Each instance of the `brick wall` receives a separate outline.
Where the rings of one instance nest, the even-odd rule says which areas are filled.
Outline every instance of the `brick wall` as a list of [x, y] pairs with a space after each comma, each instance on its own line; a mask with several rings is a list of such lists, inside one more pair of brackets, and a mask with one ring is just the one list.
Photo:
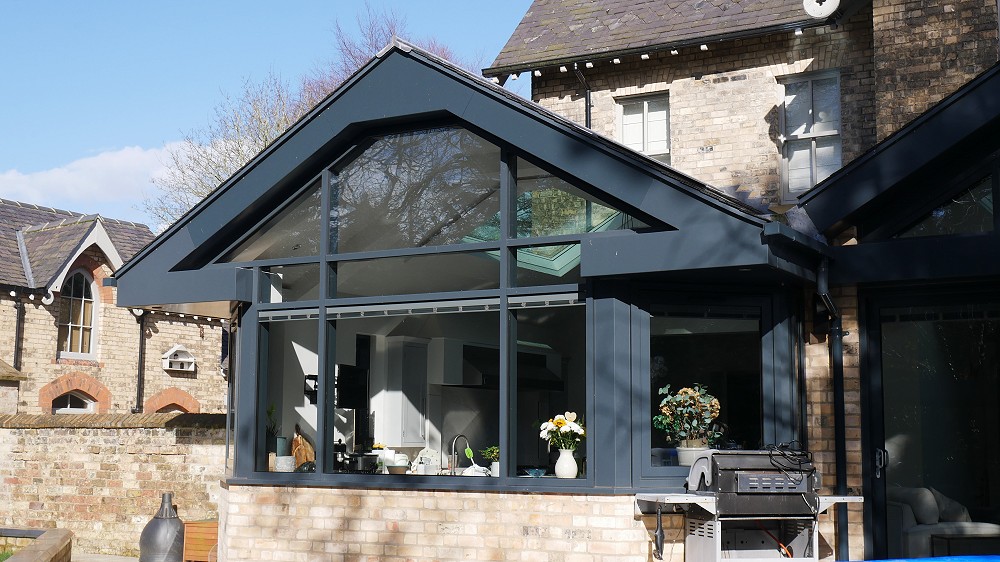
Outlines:
[[[872, 59], [871, 13], [863, 11], [837, 30], [826, 27], [805, 30], [801, 37], [790, 33], [711, 44], [708, 52], [689, 48], [674, 56], [664, 51], [644, 61], [635, 56], [623, 59], [619, 66], [604, 60], [594, 60], [594, 68], [583, 70], [592, 90], [592, 129], [613, 139], [620, 138], [621, 118], [617, 100], [629, 96], [669, 91], [671, 116], [671, 165], [679, 170], [763, 209], [780, 201], [780, 155], [778, 143], [778, 106], [780, 100], [778, 79], [800, 73], [837, 69], [840, 73], [842, 96], [842, 131], [844, 163], [857, 156], [874, 144], [874, 79]], [[545, 68], [541, 77], [533, 78], [533, 100], [583, 125], [585, 111], [581, 85], [573, 74]]]
[[[139, 325], [129, 309], [114, 306], [114, 287], [100, 287], [95, 330], [98, 339], [93, 360], [57, 358], [57, 324], [60, 303], [58, 294], [51, 304], [44, 304], [40, 298], [24, 301], [26, 310], [21, 372], [30, 378], [19, 385], [18, 413], [49, 413], [54, 381], [68, 382], [83, 380], [95, 381], [108, 392], [106, 397], [90, 396], [97, 399], [103, 413], [128, 413], [136, 403], [136, 388], [139, 346]], [[154, 312], [149, 313], [145, 331], [146, 345], [144, 401], [152, 397], [176, 396], [189, 406], [196, 404], [199, 412], [221, 412], [225, 411], [226, 383], [219, 371], [222, 330], [221, 320]], [[13, 362], [15, 319], [14, 301], [8, 295], [0, 295], [0, 354], [9, 364]], [[195, 374], [163, 370], [161, 355], [176, 344], [183, 344], [195, 357], [199, 365]], [[74, 265], [88, 271], [98, 283], [112, 272], [101, 252], [93, 250], [84, 254]], [[63, 392], [65, 385], [57, 385]]]
[[993, 0], [874, 0], [873, 5], [873, 18], [878, 107], [878, 139], [883, 139], [998, 61], [998, 3]]
[[180, 518], [191, 520], [214, 518], [217, 513], [219, 484], [224, 475], [224, 416], [183, 414], [48, 416], [22, 415], [0, 417], [0, 512], [0, 527], [62, 528], [74, 531], [76, 551], [137, 556], [140, 532], [159, 507], [162, 492], [173, 491]]

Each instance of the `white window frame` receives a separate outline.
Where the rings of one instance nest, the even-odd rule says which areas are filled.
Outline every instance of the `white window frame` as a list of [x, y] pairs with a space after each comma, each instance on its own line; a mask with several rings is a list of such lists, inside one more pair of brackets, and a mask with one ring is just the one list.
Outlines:
[[[828, 140], [835, 139], [841, 152], [841, 161], [838, 168], [843, 165], [842, 142], [841, 134], [843, 125], [843, 118], [841, 98], [842, 94], [839, 71], [834, 70], [793, 75], [779, 81], [779, 124], [781, 151], [781, 202], [793, 204], [797, 202], [797, 197], [819, 183], [816, 152], [818, 140]], [[840, 117], [834, 129], [820, 132], [813, 131], [810, 123], [810, 130], [801, 134], [793, 135], [786, 135], [786, 85], [806, 82], [810, 84], [810, 99], [813, 99], [812, 92], [812, 85], [815, 81], [836, 78], [838, 94], [838, 113]], [[810, 176], [809, 187], [803, 190], [792, 192], [789, 187], [789, 147], [793, 141], [810, 140]], [[815, 105], [810, 110], [810, 116], [814, 115]]]
[[[52, 413], [55, 414], [90, 414], [95, 413], [96, 409], [95, 406], [97, 402], [79, 391], [70, 391], [63, 394], [53, 400]], [[59, 407], [55, 406], [56, 401], [71, 395], [81, 400], [87, 405], [83, 408], [65, 407]]]
[[[619, 138], [621, 143], [625, 145], [625, 106], [642, 103], [642, 146], [638, 151], [667, 165], [671, 165], [671, 137], [669, 93], [661, 91], [661, 93], [617, 99], [619, 124]], [[667, 107], [666, 134], [667, 147], [665, 151], [652, 152], [648, 149], [649, 139], [648, 106], [650, 102], [663, 101]]]
[[[57, 335], [57, 357], [61, 359], [72, 359], [93, 360], [96, 356], [96, 350], [98, 343], [98, 323], [100, 304], [98, 287], [91, 274], [81, 268], [68, 273], [60, 290], [59, 301], [60, 311], [57, 323], [58, 328]], [[60, 331], [64, 326], [68, 327], [66, 337], [71, 338], [73, 327], [84, 328], [87, 324], [72, 324], [72, 317], [69, 324], [62, 324], [62, 308], [73, 299], [79, 300], [82, 304], [86, 300], [82, 297], [69, 297], [64, 295], [64, 289], [72, 282], [76, 275], [82, 275], [85, 281], [90, 288], [92, 307], [89, 327], [90, 331], [89, 349], [85, 351], [60, 350], [62, 344]]]

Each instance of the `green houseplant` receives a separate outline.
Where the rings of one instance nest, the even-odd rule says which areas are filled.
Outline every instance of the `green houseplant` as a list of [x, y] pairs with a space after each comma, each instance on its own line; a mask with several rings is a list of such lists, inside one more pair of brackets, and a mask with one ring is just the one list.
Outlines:
[[481, 454], [486, 461], [490, 463], [490, 472], [492, 477], [499, 477], [500, 473], [499, 461], [500, 453], [500, 448], [494, 445], [480, 451]]
[[685, 387], [672, 394], [669, 384], [658, 390], [658, 394], [665, 397], [661, 400], [657, 414], [652, 417], [653, 426], [666, 434], [667, 441], [680, 447], [691, 448], [699, 448], [711, 445], [722, 435], [716, 428], [715, 421], [720, 412], [720, 404], [717, 398], [708, 393], [708, 388], [698, 383], [690, 387]]

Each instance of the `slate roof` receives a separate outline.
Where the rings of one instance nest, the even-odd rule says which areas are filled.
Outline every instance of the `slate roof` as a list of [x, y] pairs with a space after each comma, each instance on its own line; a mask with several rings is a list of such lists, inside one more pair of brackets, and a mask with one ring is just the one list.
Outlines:
[[638, 53], [648, 50], [695, 44], [820, 24], [818, 20], [811, 19], [803, 10], [802, 0], [535, 0], [491, 66], [483, 71], [488, 77], [604, 56]]
[[0, 360], [0, 381], [22, 381], [27, 380], [28, 377], [1, 359]]
[[[42, 287], [54, 277], [67, 258], [90, 231], [96, 221], [100, 221], [123, 260], [127, 260], [152, 240], [154, 236], [148, 227], [142, 224], [90, 215], [13, 201], [0, 199], [0, 284], [33, 288]], [[19, 231], [30, 268], [31, 280], [25, 268], [25, 261], [18, 239]]]

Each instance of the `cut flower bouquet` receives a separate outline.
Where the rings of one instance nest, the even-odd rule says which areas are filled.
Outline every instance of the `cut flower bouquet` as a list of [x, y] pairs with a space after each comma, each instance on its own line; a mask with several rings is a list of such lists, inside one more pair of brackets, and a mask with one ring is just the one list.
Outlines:
[[540, 425], [540, 438], [546, 440], [552, 448], [576, 450], [585, 435], [585, 430], [581, 422], [577, 423], [577, 414], [573, 412], [566, 412], [556, 416]]

